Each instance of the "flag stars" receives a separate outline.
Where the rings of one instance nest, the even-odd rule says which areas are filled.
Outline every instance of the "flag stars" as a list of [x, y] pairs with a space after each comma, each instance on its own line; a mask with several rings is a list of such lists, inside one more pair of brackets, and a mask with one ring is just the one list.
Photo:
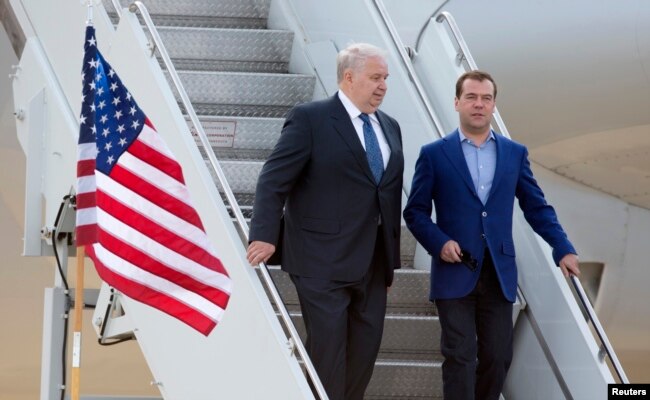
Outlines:
[[114, 92], [118, 88], [118, 84], [115, 82], [113, 82], [110, 87], [110, 90]]
[[79, 123], [82, 125], [86, 123], [86, 121], [87, 117], [85, 115], [81, 115], [79, 119]]
[[87, 41], [89, 46], [96, 46], [96, 39], [93, 37], [92, 37]]
[[124, 147], [127, 143], [127, 142], [126, 138], [121, 138], [118, 143], [121, 147]]
[[132, 96], [129, 91], [128, 93], [127, 91], [126, 98], [129, 102], [131, 100]]
[[117, 130], [120, 134], [125, 131], [125, 129], [124, 124], [120, 125], [119, 125], [117, 129]]
[[112, 78], [115, 74], [114, 70], [112, 69], [110, 69], [109, 74], [108, 73], [109, 77], [111, 77]]
[[109, 137], [107, 136], [111, 133], [110, 132], [109, 128], [104, 128], [102, 132], [102, 135], [105, 137]]
[[97, 73], [99, 74], [96, 74], [95, 79], [95, 81], [99, 82], [102, 78], [102, 77], [101, 73]]
[[113, 156], [112, 155], [107, 158], [107, 162], [110, 166], [111, 165], [113, 164], [115, 160]]
[[96, 89], [96, 85], [94, 81], [93, 81], [89, 83], [89, 86], [91, 90], [95, 90]]
[[103, 100], [99, 102], [98, 108], [101, 110], [103, 110], [103, 109], [106, 105], [106, 104], [105, 100]]
[[104, 91], [104, 87], [100, 86], [98, 90], [97, 91], [97, 95], [101, 96], [102, 95]]
[[96, 107], [94, 103], [90, 105], [91, 112], [92, 110], [93, 112], [96, 111]]
[[121, 110], [117, 110], [115, 113], [115, 119], [119, 120], [122, 116], [122, 112]]
[[113, 105], [118, 106], [118, 105], [121, 101], [119, 97], [120, 96], [116, 97], [112, 100]]
[[113, 147], [111, 142], [107, 142], [104, 147], [106, 151], [109, 151], [109, 153], [112, 147]]
[[108, 119], [107, 115], [105, 113], [100, 119], [100, 120], [104, 125]]
[[88, 62], [88, 63], [91, 68], [97, 68], [97, 67], [99, 63], [99, 61], [97, 60], [92, 60]]
[[92, 133], [95, 135], [96, 135], [97, 131], [96, 125], [93, 125], [91, 128]]
[[134, 130], [137, 130], [138, 126], [139, 128], [140, 123], [136, 120], [134, 120], [132, 124], [133, 125], [131, 125]]

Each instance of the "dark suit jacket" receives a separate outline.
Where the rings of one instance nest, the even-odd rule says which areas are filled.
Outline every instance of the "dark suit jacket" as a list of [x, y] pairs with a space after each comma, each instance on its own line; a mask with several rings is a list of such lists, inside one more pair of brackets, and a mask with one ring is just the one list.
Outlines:
[[[538, 234], [551, 245], [556, 264], [565, 254], [576, 252], [558, 221], [554, 209], [548, 204], [530, 169], [527, 148], [496, 133], [497, 160], [491, 191], [484, 206], [476, 193], [462, 150], [458, 130], [442, 139], [422, 147], [417, 163], [410, 195], [404, 211], [404, 217], [408, 227], [423, 246], [432, 256], [431, 300], [457, 298], [467, 295], [475, 286], [479, 276], [479, 272], [472, 272], [461, 264], [444, 262], [439, 256], [443, 245], [450, 240], [456, 241], [482, 263], [485, 245], [490, 250], [504, 295], [510, 301], [515, 301], [517, 285], [517, 272], [512, 234], [513, 204], [516, 197], [527, 221]], [[435, 204], [436, 222], [431, 220], [432, 200]]]
[[279, 243], [280, 219], [284, 209], [284, 228], [282, 258], [282, 269], [295, 275], [341, 281], [357, 281], [365, 274], [372, 259], [380, 216], [385, 248], [385, 262], [388, 285], [392, 281], [393, 269], [400, 266], [400, 254], [399, 250], [403, 163], [403, 158], [400, 128], [396, 121], [381, 111], [376, 114], [391, 150], [389, 161], [379, 186], [375, 183], [363, 148], [351, 120], [337, 94], [328, 99], [295, 106], [288, 114], [279, 140], [259, 175], [249, 238], [275, 244]]

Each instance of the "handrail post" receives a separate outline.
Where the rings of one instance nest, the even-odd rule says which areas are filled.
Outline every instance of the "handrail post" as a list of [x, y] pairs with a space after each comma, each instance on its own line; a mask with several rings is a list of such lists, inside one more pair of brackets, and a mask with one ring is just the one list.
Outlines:
[[[135, 1], [128, 8], [130, 12], [135, 13], [139, 12], [142, 17], [147, 28], [151, 34], [151, 38], [163, 61], [192, 123], [208, 157], [211, 166], [216, 175], [234, 214], [238, 226], [247, 242], [249, 234], [248, 225], [211, 145], [194, 109], [168, 53], [145, 5], [140, 1]], [[296, 349], [303, 361], [306, 371], [319, 398], [323, 400], [329, 399], [314, 367], [276, 287], [270, 275], [268, 268], [265, 263], [260, 263], [259, 267], [264, 281], [281, 315], [283, 321], [289, 333], [289, 342], [291, 355]], [[118, 17], [122, 17], [118, 0], [111, 0], [118, 13]]]
[[374, 3], [377, 10], [386, 27], [403, 64], [407, 71], [410, 79], [413, 83], [420, 99], [425, 108], [427, 115], [432, 122], [440, 137], [444, 136], [445, 132], [443, 127], [426, 95], [422, 85], [413, 67], [404, 45], [399, 36], [396, 29], [388, 15], [387, 11], [382, 1], [383, 0], [374, 0]]

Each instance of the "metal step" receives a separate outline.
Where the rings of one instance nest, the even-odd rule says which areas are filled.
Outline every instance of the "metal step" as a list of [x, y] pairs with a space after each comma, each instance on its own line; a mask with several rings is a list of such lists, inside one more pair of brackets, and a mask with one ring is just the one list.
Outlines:
[[[440, 352], [440, 328], [438, 316], [405, 315], [387, 314], [384, 323], [384, 329], [379, 358], [398, 360], [443, 361]], [[303, 342], [307, 339], [301, 312], [289, 312], [293, 322]]]
[[[404, 314], [424, 316], [432, 316], [436, 315], [435, 307], [429, 300], [429, 273], [426, 271], [422, 271], [410, 269], [401, 269], [395, 271], [393, 284], [388, 294], [387, 314]], [[300, 312], [298, 298], [293, 284], [290, 279], [288, 274], [281, 270], [279, 266], [269, 266], [269, 270], [272, 278], [282, 298], [284, 303], [290, 311]]]
[[[235, 193], [245, 193], [254, 194], [258, 177], [263, 164], [263, 161], [222, 161], [220, 164], [230, 186], [231, 190]], [[212, 176], [220, 191], [222, 190], [215, 176]]]
[[[275, 145], [279, 138], [284, 121], [282, 118], [259, 118], [237, 117], [209, 116], [200, 116], [199, 119], [215, 152], [231, 150], [271, 150]], [[187, 117], [188, 124], [194, 135], [198, 145], [201, 146], [200, 141], [192, 129], [192, 124]], [[267, 156], [261, 159], [266, 160]]]
[[402, 268], [414, 268], [414, 259], [417, 241], [413, 235], [408, 228], [404, 225], [401, 226], [400, 243], [400, 256], [401, 264]]
[[[232, 28], [265, 28], [271, 0], [158, 0], [145, 3], [157, 26], [213, 27]], [[110, 0], [103, 0], [104, 5], [113, 22], [117, 21], [116, 13]], [[128, 7], [133, 0], [118, 0], [124, 7]]]
[[[408, 361], [377, 359], [371, 380], [364, 396], [364, 400], [443, 400], [441, 363], [436, 361], [432, 362], [422, 361]], [[301, 366], [304, 371], [304, 365], [300, 359]]]
[[315, 81], [314, 76], [293, 74], [263, 74], [228, 72], [179, 71], [180, 78], [198, 115], [238, 116], [279, 118], [284, 117], [287, 111], [294, 105], [312, 100]]
[[376, 363], [371, 381], [364, 397], [366, 399], [442, 399], [442, 381], [441, 362], [396, 361], [379, 359]]
[[249, 29], [228, 29], [173, 27], [158, 27], [159, 33], [177, 70], [228, 71], [278, 73], [287, 73], [293, 38], [293, 32], [289, 31]]
[[[413, 256], [412, 247], [409, 241], [415, 241], [415, 239], [411, 233], [405, 225], [401, 225], [401, 236], [400, 247], [402, 271], [413, 270]], [[254, 200], [254, 194], [250, 193], [249, 194], [243, 193], [234, 193], [235, 197], [248, 225], [250, 226], [250, 217], [251, 219]], [[222, 194], [227, 210], [231, 209], [226, 197]], [[231, 215], [234, 223], [234, 215], [231, 211]], [[425, 272], [428, 277], [428, 273], [426, 270]]]

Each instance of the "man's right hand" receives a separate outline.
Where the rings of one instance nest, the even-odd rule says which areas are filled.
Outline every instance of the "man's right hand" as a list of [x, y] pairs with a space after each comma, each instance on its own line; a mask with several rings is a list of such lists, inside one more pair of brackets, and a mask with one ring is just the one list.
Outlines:
[[249, 244], [247, 252], [247, 259], [249, 263], [253, 266], [255, 266], [262, 262], [266, 262], [276, 250], [276, 247], [272, 244], [260, 241], [254, 241]]
[[460, 257], [461, 253], [461, 249], [458, 243], [454, 240], [450, 240], [445, 243], [440, 253], [440, 257], [443, 261], [451, 263], [458, 263], [462, 261]]

